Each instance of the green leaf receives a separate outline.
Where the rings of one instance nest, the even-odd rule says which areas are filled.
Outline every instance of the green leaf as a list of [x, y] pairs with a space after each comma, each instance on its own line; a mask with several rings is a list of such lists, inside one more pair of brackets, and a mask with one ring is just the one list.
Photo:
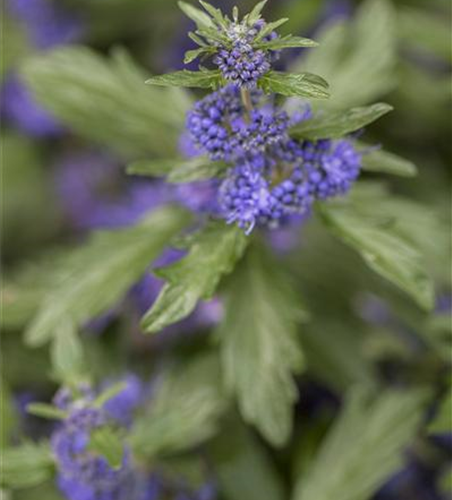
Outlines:
[[367, 146], [361, 143], [357, 143], [358, 147], [364, 149], [364, 153], [361, 161], [363, 170], [371, 172], [378, 172], [391, 174], [406, 177], [414, 177], [417, 173], [417, 167], [410, 161], [400, 157], [392, 153], [379, 149], [372, 150], [372, 146]]
[[42, 418], [49, 419], [62, 420], [67, 417], [67, 413], [52, 405], [47, 404], [43, 403], [32, 403], [27, 405], [26, 411], [31, 414]]
[[223, 427], [221, 432], [208, 447], [208, 454], [212, 459], [213, 472], [218, 484], [219, 494], [226, 500], [249, 500], [254, 498], [261, 500], [282, 500], [286, 498], [283, 483], [265, 448], [247, 428], [237, 420], [225, 428]]
[[386, 0], [368, 0], [361, 3], [353, 18], [347, 21], [335, 19], [325, 26], [316, 37], [320, 45], [315, 51], [310, 51], [298, 59], [289, 69], [294, 72], [307, 71], [322, 75], [330, 83], [331, 98], [327, 101], [319, 103], [319, 107], [339, 110], [368, 104], [379, 99], [394, 87], [397, 82], [396, 62], [397, 58], [396, 13], [392, 4]]
[[258, 42], [281, 26], [286, 23], [289, 19], [287, 18], [282, 18], [277, 21], [266, 24], [264, 28], [259, 32], [255, 39], [256, 42]]
[[144, 160], [132, 163], [127, 168], [127, 173], [135, 175], [145, 175], [158, 176], [167, 175], [167, 181], [174, 183], [184, 183], [213, 178], [226, 171], [228, 165], [221, 161], [213, 162], [208, 157], [201, 156], [190, 159], [182, 159], [178, 158], [163, 160]]
[[378, 103], [370, 106], [354, 108], [344, 112], [332, 112], [321, 114], [317, 117], [304, 121], [289, 130], [292, 137], [313, 140], [328, 138], [338, 138], [360, 129], [375, 121], [393, 109], [390, 105], [382, 103]]
[[191, 63], [192, 61], [196, 59], [200, 56], [206, 53], [211, 53], [215, 50], [209, 47], [200, 47], [200, 48], [192, 50], [187, 51], [185, 54], [184, 59], [184, 63], [187, 64]]
[[216, 89], [219, 85], [221, 81], [221, 73], [219, 70], [215, 70], [207, 71], [209, 70], [197, 71], [182, 70], [176, 72], [152, 77], [144, 82], [147, 84], [161, 86], [191, 87], [194, 88], [207, 88]]
[[329, 93], [326, 91], [328, 84], [319, 76], [308, 73], [303, 73], [295, 74], [271, 71], [260, 78], [258, 85], [267, 93], [275, 93], [287, 96], [296, 96], [308, 98], [325, 99], [329, 97]]
[[94, 407], [101, 408], [108, 401], [123, 391], [126, 387], [126, 383], [122, 381], [117, 383], [116, 383], [102, 392], [95, 400], [93, 403]]
[[362, 391], [354, 391], [349, 394], [342, 412], [325, 438], [314, 462], [307, 472], [297, 478], [293, 500], [368, 500], [383, 482], [387, 478], [403, 463], [403, 451], [413, 437], [422, 418], [422, 404], [425, 398], [423, 394], [407, 390], [403, 392], [391, 391], [381, 392], [371, 403]]
[[199, 0], [199, 2], [203, 7], [212, 17], [220, 27], [226, 28], [228, 27], [228, 23], [225, 17], [222, 15], [221, 10], [214, 7], [208, 3], [202, 0]]
[[121, 467], [124, 455], [124, 445], [118, 431], [108, 426], [102, 426], [91, 431], [90, 437], [90, 441], [88, 445], [89, 450], [104, 457], [110, 466], [115, 469], [119, 469]]
[[[433, 305], [433, 290], [431, 280], [424, 270], [422, 258], [415, 246], [414, 242], [405, 237], [394, 226], [394, 221], [386, 217], [377, 217], [361, 209], [350, 201], [339, 200], [317, 206], [322, 221], [333, 234], [359, 252], [369, 267], [406, 292], [423, 308], [429, 310]], [[375, 200], [369, 200], [369, 204], [375, 203]], [[384, 199], [379, 201], [384, 204]]]
[[176, 143], [185, 123], [185, 115], [192, 104], [187, 94], [180, 89], [171, 89], [155, 88], [144, 85], [147, 74], [133, 62], [125, 51], [115, 51], [110, 59], [102, 57], [86, 47], [68, 46], [27, 59], [23, 66], [23, 74], [27, 83], [34, 93], [38, 101], [60, 120], [78, 134], [91, 140], [104, 144], [108, 147], [133, 158], [139, 156], [176, 154]]
[[62, 325], [69, 321], [79, 326], [114, 306], [143, 273], [149, 265], [161, 252], [171, 239], [188, 223], [189, 217], [185, 211], [175, 208], [163, 208], [155, 211], [134, 226], [110, 231], [100, 231], [93, 236], [87, 245], [73, 251], [67, 256], [67, 260], [61, 267], [65, 273], [58, 272], [52, 287], [34, 319], [26, 332], [26, 340], [29, 345], [41, 345], [57, 334]]
[[202, 354], [176, 365], [161, 376], [161, 384], [156, 388], [156, 392], [147, 412], [143, 416], [137, 417], [131, 431], [130, 442], [134, 454], [151, 459], [156, 456], [167, 455], [187, 450], [212, 437], [217, 431], [219, 419], [224, 412], [228, 403], [223, 390], [218, 360], [213, 354]]
[[252, 45], [256, 48], [271, 50], [280, 50], [288, 48], [302, 48], [317, 47], [318, 43], [310, 39], [297, 36], [288, 35], [282, 38], [277, 38], [273, 40], [264, 42], [260, 42]]
[[194, 21], [199, 28], [205, 27], [209, 28], [215, 26], [212, 20], [209, 16], [199, 9], [183, 1], [179, 1], [178, 5], [183, 12], [192, 20]]
[[86, 380], [89, 375], [85, 361], [82, 344], [78, 336], [75, 327], [68, 319], [67, 321], [59, 325], [57, 334], [53, 338], [51, 346], [51, 358], [53, 371], [53, 375], [64, 385], [74, 386], [81, 382]]
[[252, 10], [248, 15], [247, 20], [249, 26], [253, 26], [260, 18], [261, 17], [261, 13], [268, 1], [269, 0], [263, 0], [256, 4]]
[[450, 433], [452, 429], [452, 387], [449, 388], [446, 394], [443, 398], [438, 409], [437, 410], [434, 419], [430, 423], [428, 427], [428, 432], [432, 434], [443, 434]]
[[256, 426], [265, 437], [274, 445], [279, 446], [285, 443], [290, 434], [292, 426], [292, 407], [297, 398], [297, 390], [293, 375], [303, 369], [303, 355], [297, 337], [297, 321], [302, 319], [300, 303], [278, 261], [262, 249], [256, 249], [252, 247], [242, 263], [228, 281], [225, 291], [225, 316], [218, 330], [224, 374], [227, 388], [236, 395], [241, 413], [245, 421]]
[[54, 464], [51, 452], [48, 444], [43, 443], [39, 444], [29, 442], [15, 447], [8, 448], [2, 451], [0, 482], [1, 485], [8, 488], [26, 488], [38, 485], [48, 480], [52, 477], [54, 470]]
[[[10, 441], [12, 437], [19, 419], [17, 414], [18, 410], [12, 397], [11, 391], [2, 374], [0, 378], [0, 420], [1, 424], [0, 429], [0, 453]], [[3, 355], [5, 358], [4, 347], [4, 343], [3, 346]]]
[[249, 241], [241, 229], [234, 225], [226, 225], [223, 221], [209, 225], [194, 236], [188, 254], [177, 262], [169, 266], [158, 270], [157, 275], [167, 281], [154, 304], [142, 319], [142, 327], [147, 332], [156, 332], [167, 326], [188, 316], [195, 308], [199, 300], [207, 300], [212, 297], [223, 275], [231, 272], [237, 262], [241, 257]]

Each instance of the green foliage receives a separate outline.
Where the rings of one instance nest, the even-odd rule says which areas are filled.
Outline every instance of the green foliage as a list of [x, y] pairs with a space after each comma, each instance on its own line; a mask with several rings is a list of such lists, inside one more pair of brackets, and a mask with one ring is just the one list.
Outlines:
[[270, 71], [261, 78], [258, 83], [264, 92], [280, 94], [286, 96], [295, 96], [307, 98], [321, 99], [325, 99], [329, 97], [328, 86], [327, 82], [317, 75], [309, 73], [286, 73], [274, 71]]
[[288, 48], [304, 48], [317, 47], [318, 43], [314, 41], [307, 38], [296, 36], [291, 35], [287, 35], [287, 36], [275, 39], [270, 41], [260, 42], [255, 45], [256, 48], [259, 48], [273, 50], [282, 50]]
[[209, 224], [192, 238], [188, 254], [176, 263], [156, 271], [157, 276], [167, 281], [154, 304], [142, 319], [142, 327], [147, 332], [156, 332], [167, 326], [188, 316], [195, 308], [199, 300], [207, 300], [212, 297], [222, 276], [232, 271], [236, 263], [241, 257], [246, 247], [248, 241], [242, 230], [235, 226], [227, 225], [223, 222]]
[[402, 452], [414, 435], [422, 417], [421, 408], [425, 395], [414, 391], [399, 392], [395, 391], [382, 392], [370, 402], [364, 391], [358, 390], [349, 393], [345, 407], [324, 440], [312, 465], [305, 474], [298, 477], [295, 485], [294, 500], [368, 500], [385, 479], [402, 463]]
[[[421, 307], [428, 310], [433, 306], [433, 290], [431, 280], [425, 271], [422, 256], [412, 241], [398, 231], [394, 217], [387, 214], [378, 214], [376, 203], [378, 199], [367, 200], [367, 207], [372, 206], [376, 210], [370, 210], [356, 200], [337, 200], [317, 206], [322, 221], [333, 234], [358, 251], [368, 265], [375, 271], [409, 294]], [[379, 199], [380, 203], [384, 203], [385, 199]]]
[[188, 222], [187, 214], [182, 210], [174, 208], [164, 208], [153, 212], [137, 224], [128, 228], [110, 231], [100, 231], [93, 236], [88, 244], [70, 253], [62, 266], [63, 272], [56, 273], [54, 284], [26, 333], [26, 339], [29, 345], [41, 345], [57, 334], [68, 321], [80, 327], [87, 321], [102, 313], [114, 305], [137, 280], [168, 243]]
[[79, 383], [85, 381], [89, 378], [81, 341], [77, 334], [76, 328], [69, 318], [66, 321], [58, 326], [58, 334], [53, 337], [50, 352], [54, 378], [64, 385], [75, 386]]
[[54, 466], [53, 459], [48, 444], [44, 443], [38, 444], [29, 442], [13, 448], [7, 448], [2, 451], [2, 455], [0, 481], [1, 487], [14, 488], [25, 488], [41, 484], [52, 477], [54, 470]]
[[186, 450], [198, 445], [213, 436], [217, 430], [219, 419], [227, 408], [228, 402], [223, 390], [218, 360], [214, 354], [202, 354], [176, 365], [171, 369], [162, 374], [160, 384], [156, 389], [156, 393], [146, 413], [136, 418], [129, 441], [134, 453], [149, 460], [157, 456], [163, 456]]
[[9, 444], [17, 419], [17, 409], [15, 408], [10, 389], [3, 376], [0, 379], [0, 423], [1, 421], [0, 430], [0, 452]]
[[102, 426], [91, 431], [90, 436], [90, 441], [87, 448], [92, 452], [96, 453], [104, 457], [110, 466], [115, 469], [120, 468], [123, 460], [124, 450], [123, 440], [121, 438], [118, 431], [108, 426]]
[[331, 112], [322, 114], [317, 117], [304, 121], [290, 129], [291, 136], [301, 139], [317, 140], [326, 138], [333, 139], [339, 138], [364, 127], [375, 121], [393, 109], [393, 107], [384, 103], [379, 103], [366, 107], [353, 108], [345, 112]]
[[393, 6], [386, 0], [368, 0], [361, 4], [357, 13], [351, 21], [334, 21], [325, 27], [318, 36], [320, 47], [295, 63], [291, 69], [293, 71], [308, 71], [321, 75], [330, 83], [331, 99], [322, 103], [323, 107], [338, 109], [345, 109], [355, 106], [368, 104], [393, 88], [395, 81], [396, 44], [395, 29], [396, 17]]
[[178, 4], [180, 8], [189, 18], [195, 22], [198, 28], [214, 28], [215, 26], [210, 17], [210, 16], [205, 13], [201, 10], [183, 1], [179, 1]]
[[404, 177], [411, 177], [415, 176], [417, 172], [417, 168], [412, 162], [392, 153], [379, 149], [372, 150], [372, 146], [365, 146], [362, 144], [358, 144], [358, 147], [363, 148], [364, 153], [362, 157], [362, 166], [363, 170], [371, 172], [387, 173]]
[[283, 484], [265, 449], [246, 427], [237, 420], [223, 429], [220, 435], [216, 437], [208, 449], [210, 455], [213, 459], [215, 476], [218, 482], [218, 488], [225, 500], [248, 500], [255, 497], [261, 500], [281, 500], [285, 498]]
[[218, 70], [208, 70], [196, 71], [182, 70], [176, 72], [150, 77], [145, 83], [156, 86], [171, 87], [182, 87], [197, 88], [212, 89], [214, 90], [220, 86], [222, 82], [221, 72]]
[[29, 414], [37, 416], [42, 418], [54, 420], [63, 420], [66, 416], [66, 412], [52, 405], [47, 404], [43, 403], [31, 403], [27, 405], [26, 409]]
[[147, 87], [143, 84], [147, 76], [134, 63], [124, 51], [115, 51], [110, 59], [106, 59], [87, 48], [74, 46], [56, 49], [55, 51], [31, 58], [24, 63], [23, 72], [25, 78], [39, 101], [50, 111], [78, 134], [91, 140], [102, 143], [120, 153], [134, 157], [151, 154], [168, 156], [168, 152], [174, 151], [178, 136], [184, 125], [185, 113], [191, 104], [190, 99], [180, 91]]
[[251, 248], [245, 259], [232, 276], [226, 286], [224, 294], [225, 316], [218, 330], [223, 368], [227, 388], [237, 396], [240, 410], [245, 421], [256, 426], [265, 437], [273, 444], [279, 446], [285, 443], [290, 434], [292, 426], [292, 406], [297, 397], [297, 389], [292, 376], [303, 368], [303, 357], [297, 337], [297, 323], [304, 315], [299, 299], [290, 285], [280, 263], [263, 249]]
[[433, 434], [443, 434], [450, 433], [452, 429], [452, 386], [448, 388], [448, 389], [445, 395], [442, 400], [440, 405], [436, 412], [434, 419], [430, 423], [428, 427], [428, 431]]
[[162, 176], [166, 175], [166, 180], [171, 183], [183, 183], [190, 182], [218, 177], [220, 174], [225, 172], [228, 167], [226, 163], [219, 161], [212, 161], [208, 158], [204, 156], [198, 156], [191, 159], [184, 159], [176, 158], [172, 159], [146, 160], [137, 161], [127, 166], [127, 173], [134, 175], [157, 176]]

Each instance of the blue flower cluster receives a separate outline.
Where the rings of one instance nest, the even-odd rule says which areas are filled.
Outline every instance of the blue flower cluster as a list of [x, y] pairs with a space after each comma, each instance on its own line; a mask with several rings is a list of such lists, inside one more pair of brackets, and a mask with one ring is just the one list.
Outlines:
[[[347, 193], [360, 173], [361, 155], [349, 139], [308, 141], [290, 138], [290, 126], [312, 116], [309, 109], [290, 118], [286, 112], [262, 102], [263, 94], [257, 91], [250, 93], [248, 106], [242, 102], [238, 86], [228, 85], [197, 103], [187, 118], [187, 128], [198, 151], [207, 153], [213, 161], [221, 160], [233, 164], [216, 191], [218, 196], [210, 198], [212, 212], [221, 214], [229, 223], [235, 222], [249, 234], [256, 225], [274, 228], [295, 218], [300, 219], [309, 214], [313, 202], [317, 199], [322, 200]], [[214, 190], [216, 181], [212, 181], [209, 189]]]
[[[220, 46], [216, 56], [213, 61], [220, 69], [224, 78], [229, 82], [238, 87], [242, 87], [248, 89], [252, 89], [256, 87], [258, 79], [267, 73], [271, 68], [271, 63], [278, 57], [278, 52], [274, 51], [266, 51], [254, 48], [253, 43], [265, 25], [264, 20], [260, 20], [251, 27], [244, 21], [240, 23], [236, 22], [232, 23], [225, 33], [229, 42], [228, 46]], [[262, 38], [262, 41], [268, 41], [278, 36], [274, 32]]]

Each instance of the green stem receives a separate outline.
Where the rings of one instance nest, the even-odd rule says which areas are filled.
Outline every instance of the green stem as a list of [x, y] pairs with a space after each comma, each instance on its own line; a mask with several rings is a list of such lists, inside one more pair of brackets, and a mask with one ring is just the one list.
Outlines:
[[241, 98], [244, 106], [248, 116], [249, 118], [253, 109], [253, 108], [250, 91], [248, 89], [242, 88], [241, 88]]

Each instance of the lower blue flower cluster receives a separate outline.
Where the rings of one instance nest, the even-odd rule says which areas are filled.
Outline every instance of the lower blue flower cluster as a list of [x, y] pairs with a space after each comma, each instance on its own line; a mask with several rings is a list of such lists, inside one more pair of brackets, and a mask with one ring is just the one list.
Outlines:
[[[162, 498], [178, 498], [188, 500], [213, 500], [216, 489], [208, 482], [197, 491], [192, 491], [181, 481], [170, 481], [154, 470], [150, 472], [135, 463], [131, 451], [124, 442], [121, 462], [118, 467], [111, 466], [106, 459], [92, 448], [91, 441], [93, 433], [105, 427], [119, 430], [125, 436], [132, 423], [134, 411], [144, 403], [148, 391], [140, 379], [134, 375], [129, 375], [122, 380], [124, 387], [115, 395], [101, 405], [96, 404], [97, 393], [88, 386], [81, 385], [74, 390], [60, 389], [54, 398], [54, 404], [66, 413], [66, 417], [54, 431], [50, 441], [58, 470], [57, 485], [66, 498], [70, 500], [158, 500]], [[103, 389], [108, 389], [109, 384], [105, 384]]]
[[313, 116], [309, 109], [292, 118], [284, 111], [270, 105], [261, 104], [263, 96], [257, 90], [250, 94], [249, 103], [242, 102], [239, 88], [229, 85], [199, 101], [188, 115], [187, 128], [198, 152], [207, 153], [213, 161], [221, 160], [232, 164], [225, 178], [213, 192], [210, 201], [211, 212], [219, 213], [230, 223], [235, 222], [249, 234], [256, 225], [273, 228], [292, 220], [303, 218], [308, 215], [314, 200], [322, 200], [347, 193], [359, 175], [362, 155], [355, 148], [349, 139], [308, 141], [291, 139], [288, 131], [291, 126]]

